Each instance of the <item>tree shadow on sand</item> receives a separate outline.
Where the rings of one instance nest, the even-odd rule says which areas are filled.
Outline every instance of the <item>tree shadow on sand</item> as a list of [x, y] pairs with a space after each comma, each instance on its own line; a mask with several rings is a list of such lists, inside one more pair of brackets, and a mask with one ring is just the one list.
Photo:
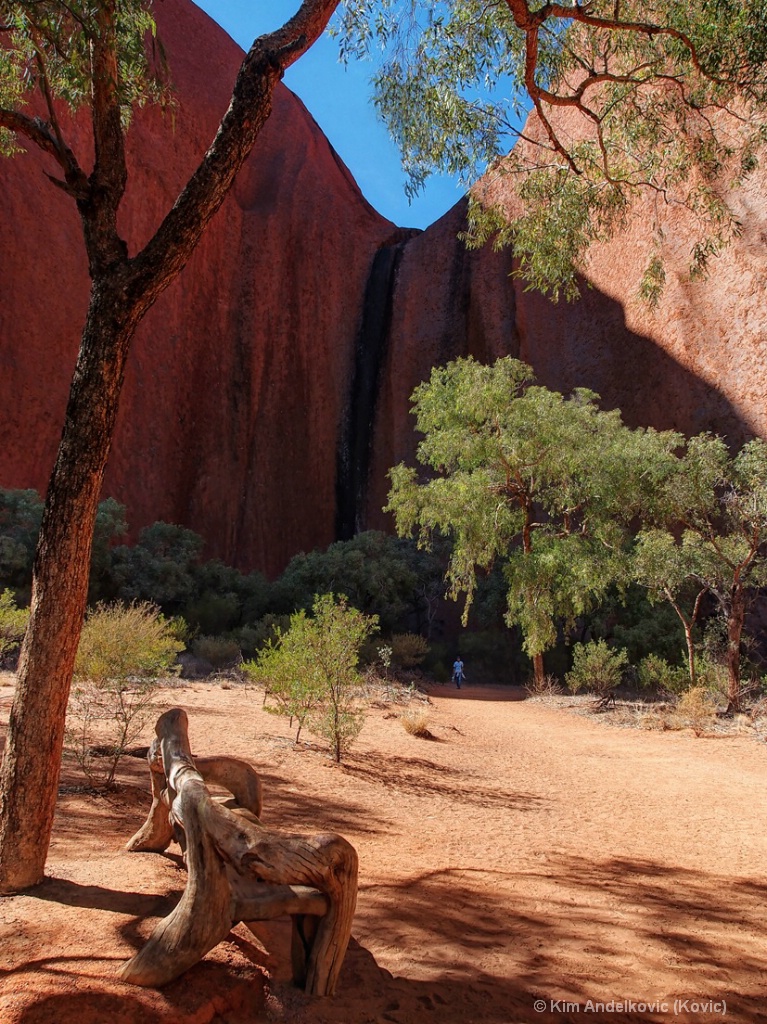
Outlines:
[[[564, 1000], [584, 1006], [586, 999], [727, 999], [727, 1020], [765, 1022], [763, 974], [767, 927], [760, 910], [767, 898], [767, 883], [619, 857], [598, 862], [552, 853], [535, 869], [505, 871], [452, 868], [417, 874], [396, 885], [362, 885], [355, 929], [335, 999], [309, 999], [289, 984], [289, 929], [287, 920], [258, 925], [258, 940], [240, 925], [228, 939], [256, 969], [254, 977], [269, 974], [269, 1018], [310, 1024], [352, 1024], [377, 1021], [446, 1024], [511, 1024], [518, 1021], [569, 1022], [593, 1020], [593, 1014], [564, 1008]], [[205, 960], [163, 991], [163, 1012], [142, 1008], [128, 990], [89, 993], [92, 1003], [72, 993], [45, 992], [15, 1020], [27, 1024], [90, 1024], [107, 1020], [127, 1024], [177, 1019], [183, 992], [194, 993], [210, 983], [224, 994], [242, 985], [242, 971]], [[51, 880], [43, 897], [63, 904], [136, 915], [118, 929], [133, 948], [146, 933], [145, 915], [167, 912], [172, 899]], [[90, 973], [82, 958], [68, 968], [64, 957], [18, 965], [17, 972], [49, 972], [78, 979]], [[599, 1021], [668, 1023], [669, 1013], [599, 1013]], [[263, 1020], [261, 1004], [251, 994], [251, 1008], [235, 1019], [238, 1023]], [[723, 1018], [721, 1013], [677, 1017], [702, 1024]], [[657, 990], [636, 993], [637, 979], [651, 979]], [[382, 967], [379, 960], [400, 964], [400, 977]], [[536, 998], [546, 1001], [544, 1013], [532, 1009]]]

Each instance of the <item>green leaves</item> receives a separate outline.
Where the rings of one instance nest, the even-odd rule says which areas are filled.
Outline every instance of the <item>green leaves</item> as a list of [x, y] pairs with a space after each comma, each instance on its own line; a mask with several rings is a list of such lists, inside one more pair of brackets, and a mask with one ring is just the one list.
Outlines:
[[422, 4], [406, 0], [383, 0], [377, 3], [349, 0], [340, 9], [334, 31], [339, 38], [342, 58], [375, 56], [380, 65], [373, 77], [376, 108], [402, 152], [403, 165], [409, 177], [408, 194], [416, 194], [434, 169], [458, 175], [467, 186], [503, 148], [502, 140], [519, 103], [503, 88], [509, 76], [518, 73], [523, 40], [504, 5], [488, 6], [476, 0], [465, 0], [459, 3]]
[[[4, 46], [0, 54], [0, 108], [19, 111], [35, 92], [40, 94], [53, 118], [52, 100], [62, 101], [73, 109], [88, 105], [94, 94], [94, 45], [108, 33], [114, 31], [116, 36], [118, 79], [113, 84], [125, 127], [134, 107], [168, 98], [168, 85], [163, 52], [156, 40], [150, 0], [114, 0], [109, 4], [81, 2], [60, 3], [55, 0], [34, 0], [30, 2], [0, 2], [0, 21]], [[6, 131], [4, 136], [7, 148], [13, 135]]]
[[263, 649], [255, 661], [243, 666], [250, 677], [265, 686], [267, 695], [276, 701], [276, 713], [296, 719], [299, 724], [298, 735], [307, 719], [315, 731], [329, 740], [336, 760], [340, 762], [342, 755], [357, 735], [362, 725], [362, 716], [356, 692], [360, 679], [357, 670], [359, 651], [362, 645], [377, 628], [377, 617], [365, 615], [349, 605], [345, 597], [328, 593], [315, 596], [311, 618], [305, 611], [295, 612], [286, 631], [278, 630], [277, 638]]
[[12, 590], [6, 589], [0, 593], [0, 659], [20, 643], [25, 633], [29, 617], [29, 610], [17, 607]]
[[153, 605], [146, 602], [128, 605], [100, 605], [89, 613], [82, 631], [75, 667], [76, 680], [91, 682], [104, 689], [120, 690], [156, 681], [159, 676], [170, 674], [177, 656], [184, 648], [184, 644], [177, 639], [172, 626]]
[[535, 384], [530, 367], [508, 357], [486, 367], [468, 358], [434, 370], [430, 380], [417, 388], [412, 397], [419, 430], [426, 434], [418, 449], [419, 461], [431, 471], [420, 481], [415, 470], [401, 465], [392, 469], [388, 510], [394, 513], [399, 534], [417, 533], [422, 544], [429, 544], [436, 533], [448, 536], [453, 544], [447, 579], [452, 597], [466, 594], [465, 619], [474, 596], [477, 572], [502, 561], [507, 585], [507, 623], [521, 625], [528, 654], [539, 655], [556, 641], [555, 619], [571, 620], [589, 609], [611, 584], [628, 580], [626, 549], [630, 521], [654, 504], [676, 464], [674, 452], [682, 439], [676, 434], [626, 428], [617, 412], [600, 412], [595, 393], [582, 389], [567, 397]]
[[[727, 199], [727, 187], [753, 171], [764, 145], [767, 80], [767, 15], [763, 0], [693, 0], [689, 3], [595, 0], [587, 5], [484, 4], [478, 0], [451, 0], [431, 5], [412, 0], [345, 0], [335, 25], [343, 59], [371, 57], [380, 63], [374, 77], [376, 109], [400, 149], [413, 195], [435, 170], [457, 175], [467, 186], [488, 170], [483, 186], [472, 189], [466, 238], [469, 244], [513, 245], [520, 261], [518, 273], [530, 286], [557, 298], [575, 299], [589, 246], [620, 229], [630, 203], [649, 192], [659, 205], [681, 205], [690, 213], [690, 274], [704, 276], [712, 259], [740, 232], [740, 224]], [[664, 282], [661, 220], [648, 226], [658, 243], [639, 290], [644, 300], [656, 305]], [[499, 161], [518, 136], [524, 141]], [[538, 116], [522, 126], [532, 108]]]

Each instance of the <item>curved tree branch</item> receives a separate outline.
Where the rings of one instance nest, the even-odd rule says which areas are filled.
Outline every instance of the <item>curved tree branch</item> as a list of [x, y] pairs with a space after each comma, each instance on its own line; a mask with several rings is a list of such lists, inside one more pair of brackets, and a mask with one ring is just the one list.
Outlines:
[[38, 117], [32, 117], [15, 110], [0, 108], [0, 126], [26, 138], [54, 158], [64, 172], [66, 181], [55, 183], [77, 199], [84, 198], [88, 193], [87, 178], [78, 163], [74, 154], [61, 137], [57, 136], [51, 125]]
[[152, 239], [130, 263], [128, 291], [143, 305], [149, 305], [172, 281], [188, 260], [204, 229], [221, 205], [236, 174], [244, 162], [271, 111], [273, 89], [288, 67], [307, 51], [324, 30], [339, 0], [304, 0], [298, 12], [281, 28], [256, 40], [246, 56], [236, 79], [231, 102], [208, 151]]
[[693, 40], [680, 29], [644, 21], [625, 21], [620, 18], [620, 5], [616, 0], [613, 18], [598, 16], [590, 13], [588, 4], [568, 6], [558, 3], [547, 3], [533, 11], [526, 0], [504, 0], [518, 29], [525, 34], [525, 58], [524, 77], [525, 87], [532, 100], [539, 119], [553, 148], [575, 174], [583, 173], [573, 156], [561, 142], [542, 105], [576, 108], [594, 122], [594, 114], [583, 102], [586, 91], [606, 83], [643, 85], [647, 81], [676, 76], [649, 73], [647, 79], [636, 76], [645, 69], [648, 73], [653, 65], [647, 63], [638, 65], [630, 74], [615, 74], [605, 70], [599, 71], [577, 58], [586, 75], [572, 91], [560, 93], [552, 91], [539, 84], [536, 77], [539, 58], [539, 33], [549, 20], [567, 21], [606, 31], [631, 33], [652, 39], [662, 37], [675, 40], [684, 46], [697, 73], [711, 83], [719, 85], [733, 84], [713, 75], [704, 68]]

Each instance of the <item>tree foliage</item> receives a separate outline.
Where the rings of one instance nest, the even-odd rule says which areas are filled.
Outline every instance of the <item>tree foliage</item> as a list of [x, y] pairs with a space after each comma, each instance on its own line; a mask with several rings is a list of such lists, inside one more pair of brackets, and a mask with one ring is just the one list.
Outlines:
[[691, 543], [689, 534], [680, 544], [670, 532], [654, 529], [643, 529], [638, 537], [633, 556], [633, 574], [638, 583], [646, 588], [651, 601], [667, 601], [683, 625], [688, 656], [688, 668], [691, 687], [696, 685], [694, 629], [698, 622], [703, 600], [710, 587], [698, 575], [699, 562], [696, 543]]
[[[17, 490], [0, 488], [0, 586], [13, 589], [21, 602], [27, 604], [30, 600], [34, 556], [42, 520], [44, 504], [36, 490]], [[93, 603], [116, 596], [111, 578], [114, 541], [126, 532], [125, 507], [111, 497], [99, 503], [94, 526], [89, 587], [89, 600]]]
[[428, 618], [428, 600], [436, 584], [441, 581], [444, 571], [444, 560], [439, 554], [420, 551], [410, 542], [389, 536], [379, 531], [366, 531], [347, 541], [334, 542], [327, 549], [296, 555], [285, 568], [274, 588], [273, 601], [276, 610], [290, 612], [298, 608], [310, 609], [316, 594], [334, 590], [345, 594], [350, 604], [367, 614], [376, 613], [384, 634], [406, 627], [410, 619], [420, 624]]
[[740, 661], [746, 608], [750, 595], [767, 584], [767, 443], [761, 439], [754, 439], [733, 455], [722, 438], [703, 433], [690, 439], [663, 491], [655, 511], [656, 530], [643, 530], [638, 537], [637, 566], [641, 579], [675, 602], [684, 584], [692, 584], [698, 593], [708, 590], [715, 598], [727, 627], [728, 698], [731, 709], [738, 709], [741, 700]]
[[[345, 0], [337, 28], [343, 57], [375, 55], [379, 61], [374, 77], [376, 106], [401, 150], [412, 193], [436, 170], [460, 174], [468, 186], [486, 166], [494, 167], [489, 190], [474, 190], [467, 238], [471, 244], [513, 245], [520, 258], [518, 273], [532, 286], [571, 297], [578, 293], [576, 266], [592, 242], [607, 237], [623, 223], [629, 205], [639, 194], [649, 192], [660, 205], [681, 204], [691, 212], [698, 230], [689, 262], [692, 274], [704, 274], [711, 259], [741, 228], [727, 201], [727, 189], [753, 171], [766, 136], [762, 105], [767, 94], [767, 12], [762, 0], [694, 0], [685, 4], [666, 0], [538, 5], [522, 0], [493, 4], [464, 0], [422, 5], [414, 0]], [[646, 299], [656, 300], [664, 281], [661, 220], [652, 226], [657, 246], [648, 263], [641, 287]], [[501, 174], [515, 200], [499, 202], [491, 182]], [[495, 163], [516, 136], [523, 141], [503, 163]], [[531, 106], [538, 117], [525, 128], [522, 123]]]
[[32, 564], [42, 517], [43, 503], [35, 490], [20, 490], [0, 489], [0, 582], [4, 588], [12, 588], [19, 596], [28, 598], [31, 588]]
[[[167, 97], [165, 69], [159, 48], [146, 42], [155, 39], [157, 29], [147, 0], [123, 0], [101, 4], [80, 0], [64, 3], [59, 0], [35, 0], [31, 2], [1, 2], [0, 7], [4, 44], [0, 99], [4, 105], [20, 106], [38, 95], [44, 97], [53, 135], [62, 134], [53, 100], [63, 100], [71, 110], [76, 110], [91, 103], [98, 73], [96, 53], [107, 33], [114, 33], [114, 46], [119, 55], [119, 74], [114, 83], [114, 98], [119, 108], [123, 125], [127, 127], [134, 107]], [[19, 122], [15, 130], [24, 134], [24, 129]]]
[[377, 629], [377, 617], [366, 615], [348, 604], [347, 599], [329, 594], [315, 596], [311, 616], [301, 609], [292, 616], [288, 630], [278, 630], [276, 639], [268, 644], [255, 661], [244, 666], [250, 677], [264, 685], [268, 696], [275, 700], [278, 712], [298, 721], [297, 739], [307, 719], [313, 730], [328, 740], [336, 762], [340, 762], [362, 727], [363, 717], [357, 694], [361, 680], [357, 668], [360, 648]]
[[392, 469], [389, 502], [400, 535], [415, 531], [424, 545], [436, 534], [449, 536], [453, 546], [447, 575], [452, 597], [466, 594], [465, 620], [474, 597], [478, 570], [489, 570], [498, 559], [503, 563], [507, 589], [507, 623], [521, 626], [525, 648], [534, 660], [536, 677], [543, 676], [542, 653], [556, 642], [557, 618], [572, 619], [592, 607], [614, 581], [627, 577], [625, 549], [630, 521], [652, 505], [675, 461], [673, 451], [680, 439], [676, 434], [626, 428], [617, 412], [601, 412], [595, 394], [579, 389], [570, 398], [536, 385], [530, 367], [508, 357], [486, 367], [468, 358], [434, 370], [429, 381], [419, 386], [412, 395], [418, 430], [425, 437], [418, 447], [418, 460], [431, 472], [421, 480], [414, 468], [401, 465]]

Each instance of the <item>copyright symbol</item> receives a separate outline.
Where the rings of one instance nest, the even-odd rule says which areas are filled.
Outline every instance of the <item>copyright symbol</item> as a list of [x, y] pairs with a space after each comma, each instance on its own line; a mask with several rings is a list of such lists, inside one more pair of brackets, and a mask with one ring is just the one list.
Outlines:
[[539, 999], [534, 1002], [533, 1007], [536, 1012], [544, 1012], [547, 1008], [547, 1004], [545, 1000]]

